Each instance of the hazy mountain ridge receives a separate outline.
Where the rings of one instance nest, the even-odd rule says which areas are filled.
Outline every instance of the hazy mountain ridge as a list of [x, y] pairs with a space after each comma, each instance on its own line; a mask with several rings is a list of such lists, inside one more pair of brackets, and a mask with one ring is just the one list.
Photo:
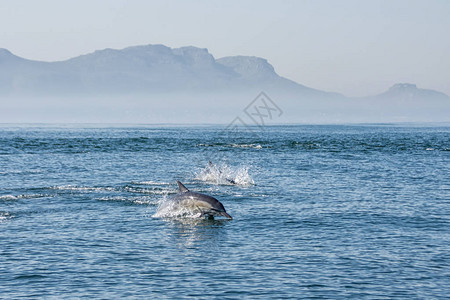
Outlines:
[[12, 95], [29, 95], [88, 94], [98, 95], [105, 94], [144, 94], [157, 92], [190, 91], [237, 91], [249, 89], [260, 89], [277, 90], [292, 94], [301, 93], [297, 96], [336, 96], [336, 94], [325, 92], [307, 87], [277, 75], [272, 65], [262, 58], [245, 56], [235, 56], [216, 59], [205, 48], [190, 47], [172, 48], [162, 45], [130, 46], [122, 50], [108, 49], [100, 50], [63, 61], [53, 62], [43, 62], [27, 60], [14, 55], [6, 49], [2, 49], [0, 53], [0, 93]]
[[[266, 59], [252, 56], [232, 56], [216, 59], [206, 49], [190, 46], [173, 49], [163, 45], [146, 45], [144, 46], [134, 46], [119, 50], [108, 48], [62, 61], [52, 62], [33, 61], [16, 56], [6, 49], [0, 48], [0, 93], [12, 95], [21, 94], [35, 94], [52, 95], [62, 93], [79, 94], [142, 93], [184, 91], [225, 91], [229, 89], [242, 90], [250, 88], [275, 90], [293, 97], [312, 96], [319, 97], [346, 98], [339, 94], [310, 88], [278, 75], [273, 67]], [[363, 97], [358, 99], [398, 99], [402, 100], [438, 98], [445, 101], [450, 99], [446, 94], [431, 90], [417, 88], [414, 84], [401, 83], [393, 85], [388, 91], [375, 96]]]
[[[207, 49], [194, 47], [170, 48], [162, 45], [131, 46], [122, 50], [110, 49], [100, 50], [63, 61], [51, 62], [32, 61], [16, 56], [6, 49], [0, 49], [0, 100], [12, 99], [14, 101], [2, 101], [2, 121], [19, 122], [118, 122], [164, 122], [226, 123], [233, 119], [249, 105], [261, 91], [266, 92], [284, 112], [282, 119], [273, 119], [272, 122], [311, 123], [373, 122], [450, 122], [450, 97], [440, 92], [419, 88], [413, 84], [403, 83], [395, 84], [385, 92], [374, 96], [354, 98], [310, 88], [278, 75], [273, 67], [266, 59], [252, 56], [233, 56], [216, 59]], [[265, 112], [263, 106], [249, 108], [257, 116]]]

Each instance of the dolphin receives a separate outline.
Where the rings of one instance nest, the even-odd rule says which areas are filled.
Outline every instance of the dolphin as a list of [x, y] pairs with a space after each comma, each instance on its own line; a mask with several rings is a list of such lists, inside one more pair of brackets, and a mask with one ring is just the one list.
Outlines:
[[177, 206], [181, 208], [188, 209], [199, 212], [201, 217], [215, 218], [213, 216], [223, 216], [229, 219], [233, 219], [226, 211], [224, 207], [221, 202], [214, 198], [210, 196], [203, 194], [189, 191], [179, 180], [177, 182], [179, 189], [179, 193], [173, 196], [170, 200], [174, 202]]

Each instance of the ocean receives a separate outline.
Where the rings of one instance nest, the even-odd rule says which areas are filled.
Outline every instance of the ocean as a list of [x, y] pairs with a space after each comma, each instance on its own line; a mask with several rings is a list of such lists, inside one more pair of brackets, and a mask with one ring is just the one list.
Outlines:
[[[113, 299], [117, 298], [276, 299], [445, 299], [450, 293], [450, 126], [413, 124], [345, 125], [301, 125], [253, 127], [242, 131], [226, 132], [222, 126], [104, 125], [25, 125], [3, 124], [0, 128], [0, 299], [39, 298], [51, 299], [72, 298]], [[177, 193], [177, 179], [193, 191], [211, 195], [221, 202], [233, 219], [217, 218], [213, 220], [159, 211], [158, 207]]]

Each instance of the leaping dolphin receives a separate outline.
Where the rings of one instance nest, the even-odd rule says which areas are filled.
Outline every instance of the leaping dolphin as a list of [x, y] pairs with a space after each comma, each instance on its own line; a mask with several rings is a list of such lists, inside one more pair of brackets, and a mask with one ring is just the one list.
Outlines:
[[195, 212], [199, 212], [201, 217], [215, 218], [213, 216], [223, 216], [229, 219], [233, 219], [226, 211], [224, 207], [221, 202], [214, 198], [210, 196], [203, 194], [189, 191], [179, 180], [177, 182], [179, 189], [179, 193], [173, 196], [170, 200], [174, 202], [178, 207], [191, 210]]

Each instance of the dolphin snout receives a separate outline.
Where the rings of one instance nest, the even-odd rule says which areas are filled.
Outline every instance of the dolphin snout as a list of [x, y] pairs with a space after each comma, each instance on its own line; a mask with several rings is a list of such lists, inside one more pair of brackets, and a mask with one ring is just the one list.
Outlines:
[[221, 212], [221, 215], [229, 219], [233, 219], [229, 214], [225, 212]]

